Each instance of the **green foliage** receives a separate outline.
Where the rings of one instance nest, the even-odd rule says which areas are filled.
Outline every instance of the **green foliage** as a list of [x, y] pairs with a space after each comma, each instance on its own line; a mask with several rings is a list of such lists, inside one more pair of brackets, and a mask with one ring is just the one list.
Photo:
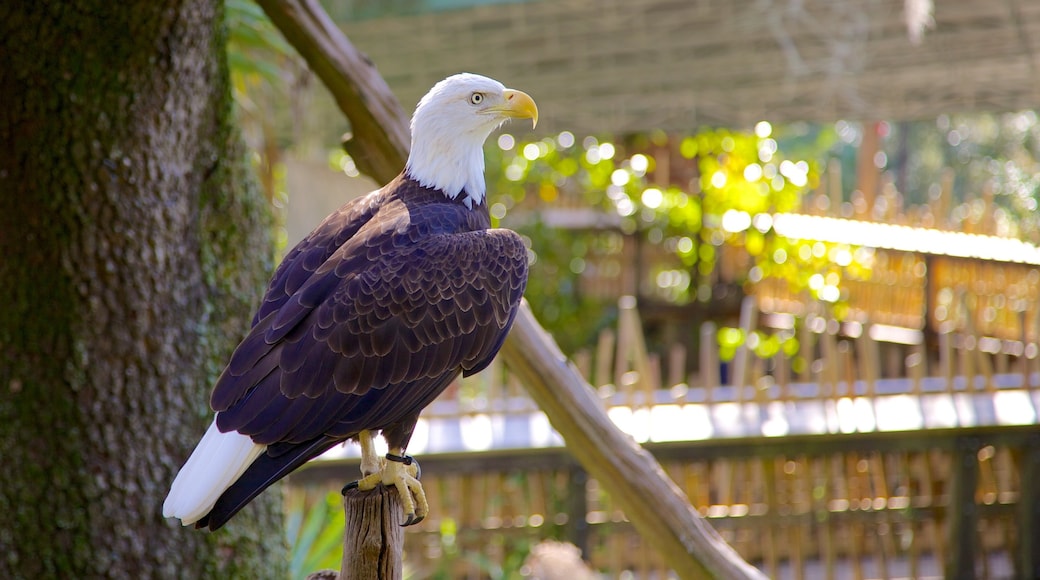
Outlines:
[[[471, 534], [481, 534], [482, 551], [464, 550], [459, 548], [457, 535], [459, 532], [456, 520], [446, 515], [441, 519], [440, 532], [440, 556], [435, 570], [430, 571], [424, 576], [434, 580], [448, 580], [459, 577], [460, 562], [468, 564], [466, 568], [479, 570], [482, 576], [494, 580], [512, 580], [522, 578], [521, 568], [530, 550], [533, 541], [527, 538], [510, 538], [501, 534], [491, 534], [478, 530], [467, 530]], [[491, 550], [494, 544], [504, 556], [502, 563], [498, 564], [482, 550]]]
[[[771, 225], [773, 214], [801, 211], [803, 194], [819, 185], [819, 164], [815, 160], [833, 156], [842, 160], [846, 206], [854, 200], [856, 147], [860, 133], [856, 125], [839, 121], [832, 128], [797, 124], [777, 130], [760, 122], [752, 133], [710, 128], [685, 136], [646, 135], [617, 142], [604, 138], [575, 136], [567, 132], [534, 141], [520, 141], [507, 134], [488, 152], [490, 190], [500, 196], [492, 200], [494, 216], [528, 237], [534, 260], [529, 295], [537, 315], [556, 335], [567, 352], [591, 344], [598, 329], [614, 324], [615, 304], [582, 291], [582, 278], [591, 272], [603, 278], [633, 268], [631, 252], [622, 258], [620, 247], [637, 239], [642, 247], [654, 247], [675, 258], [652, 264], [640, 289], [644, 296], [677, 304], [712, 301], [723, 264], [730, 264], [727, 281], [752, 284], [769, 282], [785, 284], [792, 296], [804, 295], [827, 304], [832, 315], [843, 320], [848, 313], [846, 281], [870, 278], [875, 257], [871, 249], [813, 240], [811, 231], [802, 238], [777, 236]], [[883, 125], [882, 152], [876, 159], [888, 180], [896, 183], [907, 205], [933, 202], [945, 172], [953, 176], [954, 196], [951, 216], [936, 216], [918, 225], [949, 222], [957, 228], [992, 220], [995, 233], [1040, 242], [1040, 128], [1034, 111], [1004, 114], [941, 116], [935, 122]], [[719, 331], [724, 357], [746, 340], [759, 355], [797, 349], [791, 337], [746, 337]], [[668, 165], [686, 162], [694, 169], [691, 182], [675, 186], [669, 176], [655, 175], [657, 161], [650, 152], [668, 150]], [[578, 208], [597, 211], [602, 220], [585, 220], [583, 227], [558, 227], [550, 218], [551, 213]], [[849, 208], [831, 208], [835, 215], [848, 214]], [[741, 253], [747, 262], [733, 261]]]
[[[938, 195], [944, 172], [950, 172], [953, 183], [952, 215], [935, 216], [942, 220], [949, 219], [953, 226], [963, 230], [966, 225], [990, 219], [994, 220], [997, 234], [1017, 237], [1035, 243], [1040, 242], [1040, 215], [1037, 211], [1040, 194], [1040, 126], [1036, 111], [1029, 110], [1016, 112], [939, 115], [935, 120], [885, 124], [882, 145], [886, 153], [885, 169], [897, 176], [897, 185], [909, 204], [927, 204]], [[854, 127], [839, 125], [848, 148], [854, 148], [856, 134]], [[993, 206], [987, 210], [984, 200], [990, 194], [994, 196]]]
[[758, 330], [753, 331], [747, 336], [742, 329], [731, 327], [720, 327], [717, 333], [717, 339], [720, 349], [720, 360], [729, 361], [733, 359], [737, 349], [746, 342], [752, 353], [763, 359], [769, 359], [782, 352], [788, 358], [794, 357], [798, 353], [799, 343], [794, 332], [790, 330], [785, 330], [777, 332], [766, 332]]
[[286, 524], [287, 539], [291, 549], [290, 578], [305, 578], [308, 574], [324, 569], [338, 570], [341, 565], [343, 550], [344, 513], [342, 506], [342, 496], [338, 493], [330, 493], [314, 501], [310, 501], [307, 494], [300, 489], [290, 494], [286, 502], [287, 519]]
[[[303, 578], [316, 571], [327, 569], [340, 570], [343, 554], [343, 537], [345, 521], [341, 494], [334, 492], [317, 497], [303, 489], [291, 489], [286, 501], [286, 537], [290, 547], [290, 578]], [[520, 570], [534, 540], [525, 537], [509, 539], [501, 535], [490, 535], [480, 543], [485, 546], [495, 543], [503, 543], [504, 561], [499, 565], [483, 553], [460, 549], [457, 542], [458, 527], [456, 521], [447, 514], [442, 515], [440, 529], [440, 556], [437, 568], [423, 576], [435, 579], [454, 578], [458, 562], [465, 562], [478, 569], [487, 577], [496, 580], [508, 580], [521, 578]], [[417, 572], [409, 567], [406, 553], [404, 578], [413, 577]]]
[[248, 102], [247, 91], [249, 87], [264, 84], [274, 87], [280, 86], [282, 77], [280, 65], [288, 55], [292, 53], [291, 48], [257, 4], [251, 0], [225, 0], [226, 16], [229, 33], [227, 51], [236, 99], [239, 103]]
[[289, 98], [285, 90], [287, 71], [293, 50], [257, 4], [251, 0], [226, 0], [225, 4], [228, 38], [226, 50], [229, 64], [232, 91], [243, 136], [251, 150], [250, 161], [271, 207], [274, 218], [274, 239], [273, 256], [279, 258], [283, 255], [288, 238], [285, 226], [288, 197], [285, 166], [280, 160], [279, 133], [279, 111], [287, 110]]
[[[489, 189], [498, 195], [492, 201], [492, 214], [529, 238], [533, 261], [528, 295], [537, 316], [550, 328], [566, 351], [589, 344], [600, 328], [613, 324], [617, 311], [611, 302], [583, 294], [580, 278], [595, 266], [599, 277], [617, 276], [634, 265], [622, 261], [621, 249], [627, 236], [675, 258], [652, 266], [653, 298], [679, 304], [711, 300], [725, 247], [738, 248], [750, 257], [745, 277], [734, 282], [757, 282], [768, 276], [784, 280], [796, 292], [806, 288], [816, 297], [834, 303], [840, 300], [834, 276], [853, 266], [861, 275], [869, 272], [868, 264], [854, 264], [855, 248], [822, 246], [812, 242], [782, 238], [772, 231], [772, 214], [799, 210], [803, 193], [818, 183], [817, 163], [786, 158], [768, 123], [759, 123], [752, 133], [710, 128], [678, 139], [655, 134], [620, 144], [590, 136], [578, 139], [568, 132], [534, 141], [517, 141], [512, 135], [502, 135], [488, 154]], [[647, 150], [671, 150], [671, 163], [686, 161], [694, 167], [696, 178], [689, 189], [663, 184], [670, 176], [655, 176], [657, 161]], [[582, 227], [560, 228], [547, 223], [550, 212], [566, 213], [591, 210], [598, 216]], [[801, 148], [808, 148], [805, 140], [829, 146], [830, 140], [817, 136], [811, 140], [802, 136]]]

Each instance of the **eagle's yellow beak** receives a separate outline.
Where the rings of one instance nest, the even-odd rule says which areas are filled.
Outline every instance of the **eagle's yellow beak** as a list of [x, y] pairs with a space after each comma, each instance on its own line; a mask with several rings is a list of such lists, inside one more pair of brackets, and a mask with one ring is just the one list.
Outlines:
[[503, 115], [512, 118], [528, 118], [532, 119], [532, 127], [537, 126], [538, 114], [538, 109], [533, 99], [528, 95], [522, 91], [511, 89], [506, 89], [503, 93], [505, 104], [500, 111]]

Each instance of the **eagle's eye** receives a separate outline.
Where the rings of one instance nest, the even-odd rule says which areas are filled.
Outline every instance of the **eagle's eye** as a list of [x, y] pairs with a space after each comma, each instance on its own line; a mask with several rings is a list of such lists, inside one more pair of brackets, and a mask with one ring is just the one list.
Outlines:
[[470, 100], [470, 104], [476, 105], [480, 104], [484, 98], [484, 94], [477, 92], [471, 93]]

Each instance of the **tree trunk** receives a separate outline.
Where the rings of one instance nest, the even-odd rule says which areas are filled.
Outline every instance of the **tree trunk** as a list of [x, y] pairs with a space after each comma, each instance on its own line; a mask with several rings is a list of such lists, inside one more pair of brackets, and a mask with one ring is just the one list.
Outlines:
[[209, 422], [208, 395], [212, 382], [246, 327], [270, 268], [268, 211], [253, 182], [234, 126], [225, 61], [222, 0], [188, 0], [176, 2], [85, 0], [78, 2], [14, 2], [0, 6], [0, 260], [0, 578], [286, 577], [279, 493], [267, 492], [216, 535], [198, 532], [162, 518], [161, 505], [174, 474]]

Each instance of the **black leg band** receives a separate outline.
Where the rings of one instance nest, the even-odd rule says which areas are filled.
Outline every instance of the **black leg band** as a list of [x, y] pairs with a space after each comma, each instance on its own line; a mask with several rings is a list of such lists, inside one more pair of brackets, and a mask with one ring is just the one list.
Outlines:
[[407, 455], [401, 456], [391, 453], [387, 453], [385, 457], [388, 461], [392, 461], [402, 463], [406, 465], [411, 465], [414, 461], [413, 457]]
[[421, 478], [421, 468], [418, 462], [411, 456], [407, 455], [401, 456], [387, 452], [386, 457], [387, 461], [392, 461], [405, 464], [403, 465], [415, 465], [416, 471], [416, 479]]

